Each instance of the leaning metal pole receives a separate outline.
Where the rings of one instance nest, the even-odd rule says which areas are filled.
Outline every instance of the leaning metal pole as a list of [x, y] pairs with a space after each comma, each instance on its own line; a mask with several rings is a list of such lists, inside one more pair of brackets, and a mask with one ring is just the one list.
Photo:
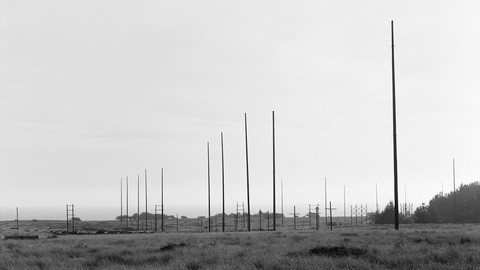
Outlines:
[[247, 129], [247, 115], [245, 112], [245, 136], [246, 154], [246, 173], [247, 179], [246, 177], [247, 183], [247, 206], [248, 210], [247, 217], [247, 230], [249, 231], [251, 230], [250, 215], [250, 205], [249, 186], [249, 175], [248, 156], [248, 148]]
[[393, 148], [394, 170], [394, 195], [395, 217], [395, 230], [399, 230], [399, 217], [398, 196], [398, 175], [397, 160], [397, 156], [396, 123], [396, 107], [395, 84], [395, 76], [394, 53], [394, 36], [393, 19], [391, 22], [391, 38], [392, 60], [392, 92], [393, 126]]

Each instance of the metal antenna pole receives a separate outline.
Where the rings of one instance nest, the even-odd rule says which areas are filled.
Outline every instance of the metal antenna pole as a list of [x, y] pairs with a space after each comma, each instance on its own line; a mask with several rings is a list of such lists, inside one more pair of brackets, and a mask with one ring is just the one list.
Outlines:
[[139, 229], [140, 213], [139, 214], [140, 208], [140, 182], [139, 175], [137, 175], [137, 232]]
[[224, 174], [224, 149], [223, 132], [221, 132], [221, 148], [222, 166], [222, 232], [225, 232], [225, 192]]
[[273, 148], [273, 231], [276, 231], [276, 206], [275, 187], [275, 122], [274, 111], [272, 111], [272, 128]]
[[164, 229], [164, 181], [162, 180], [164, 180], [163, 176], [164, 178], [163, 168], [161, 168], [161, 230], [163, 233]]
[[376, 185], [376, 213], [378, 213], [378, 195], [377, 182]]
[[209, 142], [207, 142], [207, 160], [208, 170], [207, 168], [208, 176], [208, 218], [209, 232], [211, 232], [211, 215], [210, 198], [210, 165], [209, 148]]
[[393, 144], [394, 166], [394, 193], [395, 215], [395, 230], [399, 230], [399, 217], [398, 196], [398, 179], [397, 156], [397, 141], [396, 136], [397, 138], [396, 127], [396, 107], [395, 84], [395, 76], [394, 53], [394, 34], [393, 19], [391, 22], [391, 37], [392, 59], [392, 92], [393, 126]]
[[250, 203], [249, 184], [249, 179], [248, 152], [248, 145], [247, 126], [247, 115], [246, 113], [244, 114], [245, 120], [245, 135], [246, 155], [246, 172], [247, 180], [247, 206], [248, 210], [247, 217], [247, 230], [249, 231], [251, 230], [250, 221]]
[[148, 228], [148, 201], [147, 194], [148, 196], [147, 189], [147, 171], [145, 168], [145, 201], [146, 205], [145, 203], [146, 208], [144, 209], [146, 209], [145, 214], [145, 230], [149, 229]]

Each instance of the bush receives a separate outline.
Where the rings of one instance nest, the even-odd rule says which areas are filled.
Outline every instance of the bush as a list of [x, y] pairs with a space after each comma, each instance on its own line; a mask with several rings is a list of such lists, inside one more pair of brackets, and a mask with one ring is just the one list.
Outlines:
[[[395, 222], [395, 207], [392, 201], [390, 201], [386, 206], [384, 210], [383, 211], [372, 214], [371, 218], [374, 223], [379, 224], [394, 224]], [[404, 215], [400, 214], [399, 215], [399, 223], [406, 223], [409, 221], [408, 220]]]
[[422, 206], [419, 207], [415, 210], [413, 218], [416, 224], [417, 223], [429, 223], [431, 222], [429, 210], [427, 206], [425, 206], [425, 203], [422, 203]]

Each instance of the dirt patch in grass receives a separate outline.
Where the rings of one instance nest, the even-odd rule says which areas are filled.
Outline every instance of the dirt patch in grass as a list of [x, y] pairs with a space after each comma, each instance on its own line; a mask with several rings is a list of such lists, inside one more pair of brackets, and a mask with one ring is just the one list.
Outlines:
[[189, 270], [197, 270], [205, 268], [203, 266], [200, 262], [195, 261], [191, 261], [186, 263], [186, 268]]
[[306, 251], [296, 252], [290, 252], [286, 254], [286, 258], [304, 257], [317, 256], [323, 256], [336, 258], [341, 257], [352, 257], [357, 258], [367, 254], [367, 250], [362, 248], [353, 247], [349, 247], [341, 245], [339, 246], [318, 246], [310, 249]]
[[332, 257], [358, 257], [363, 255], [367, 253], [367, 250], [360, 248], [355, 247], [337, 246], [319, 246], [321, 247], [316, 247], [309, 250], [308, 253], [311, 255], [325, 256]]
[[188, 245], [185, 243], [168, 243], [168, 244], [164, 246], [159, 249], [161, 252], [170, 251], [180, 247], [185, 247]]
[[471, 243], [471, 239], [468, 237], [461, 237], [460, 242], [462, 244], [467, 244]]
[[359, 236], [359, 234], [355, 233], [343, 233], [339, 235], [342, 236], [351, 236], [349, 237], [354, 236]]

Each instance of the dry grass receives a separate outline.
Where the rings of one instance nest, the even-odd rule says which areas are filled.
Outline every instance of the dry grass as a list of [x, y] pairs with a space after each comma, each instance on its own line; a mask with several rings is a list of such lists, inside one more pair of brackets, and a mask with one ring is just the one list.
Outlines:
[[409, 225], [403, 226], [398, 233], [389, 227], [338, 228], [332, 232], [323, 228], [319, 231], [305, 231], [202, 233], [166, 233], [114, 235], [67, 235], [52, 239], [43, 237], [39, 240], [0, 240], [0, 269], [477, 269], [480, 264], [480, 226], [476, 225]]

